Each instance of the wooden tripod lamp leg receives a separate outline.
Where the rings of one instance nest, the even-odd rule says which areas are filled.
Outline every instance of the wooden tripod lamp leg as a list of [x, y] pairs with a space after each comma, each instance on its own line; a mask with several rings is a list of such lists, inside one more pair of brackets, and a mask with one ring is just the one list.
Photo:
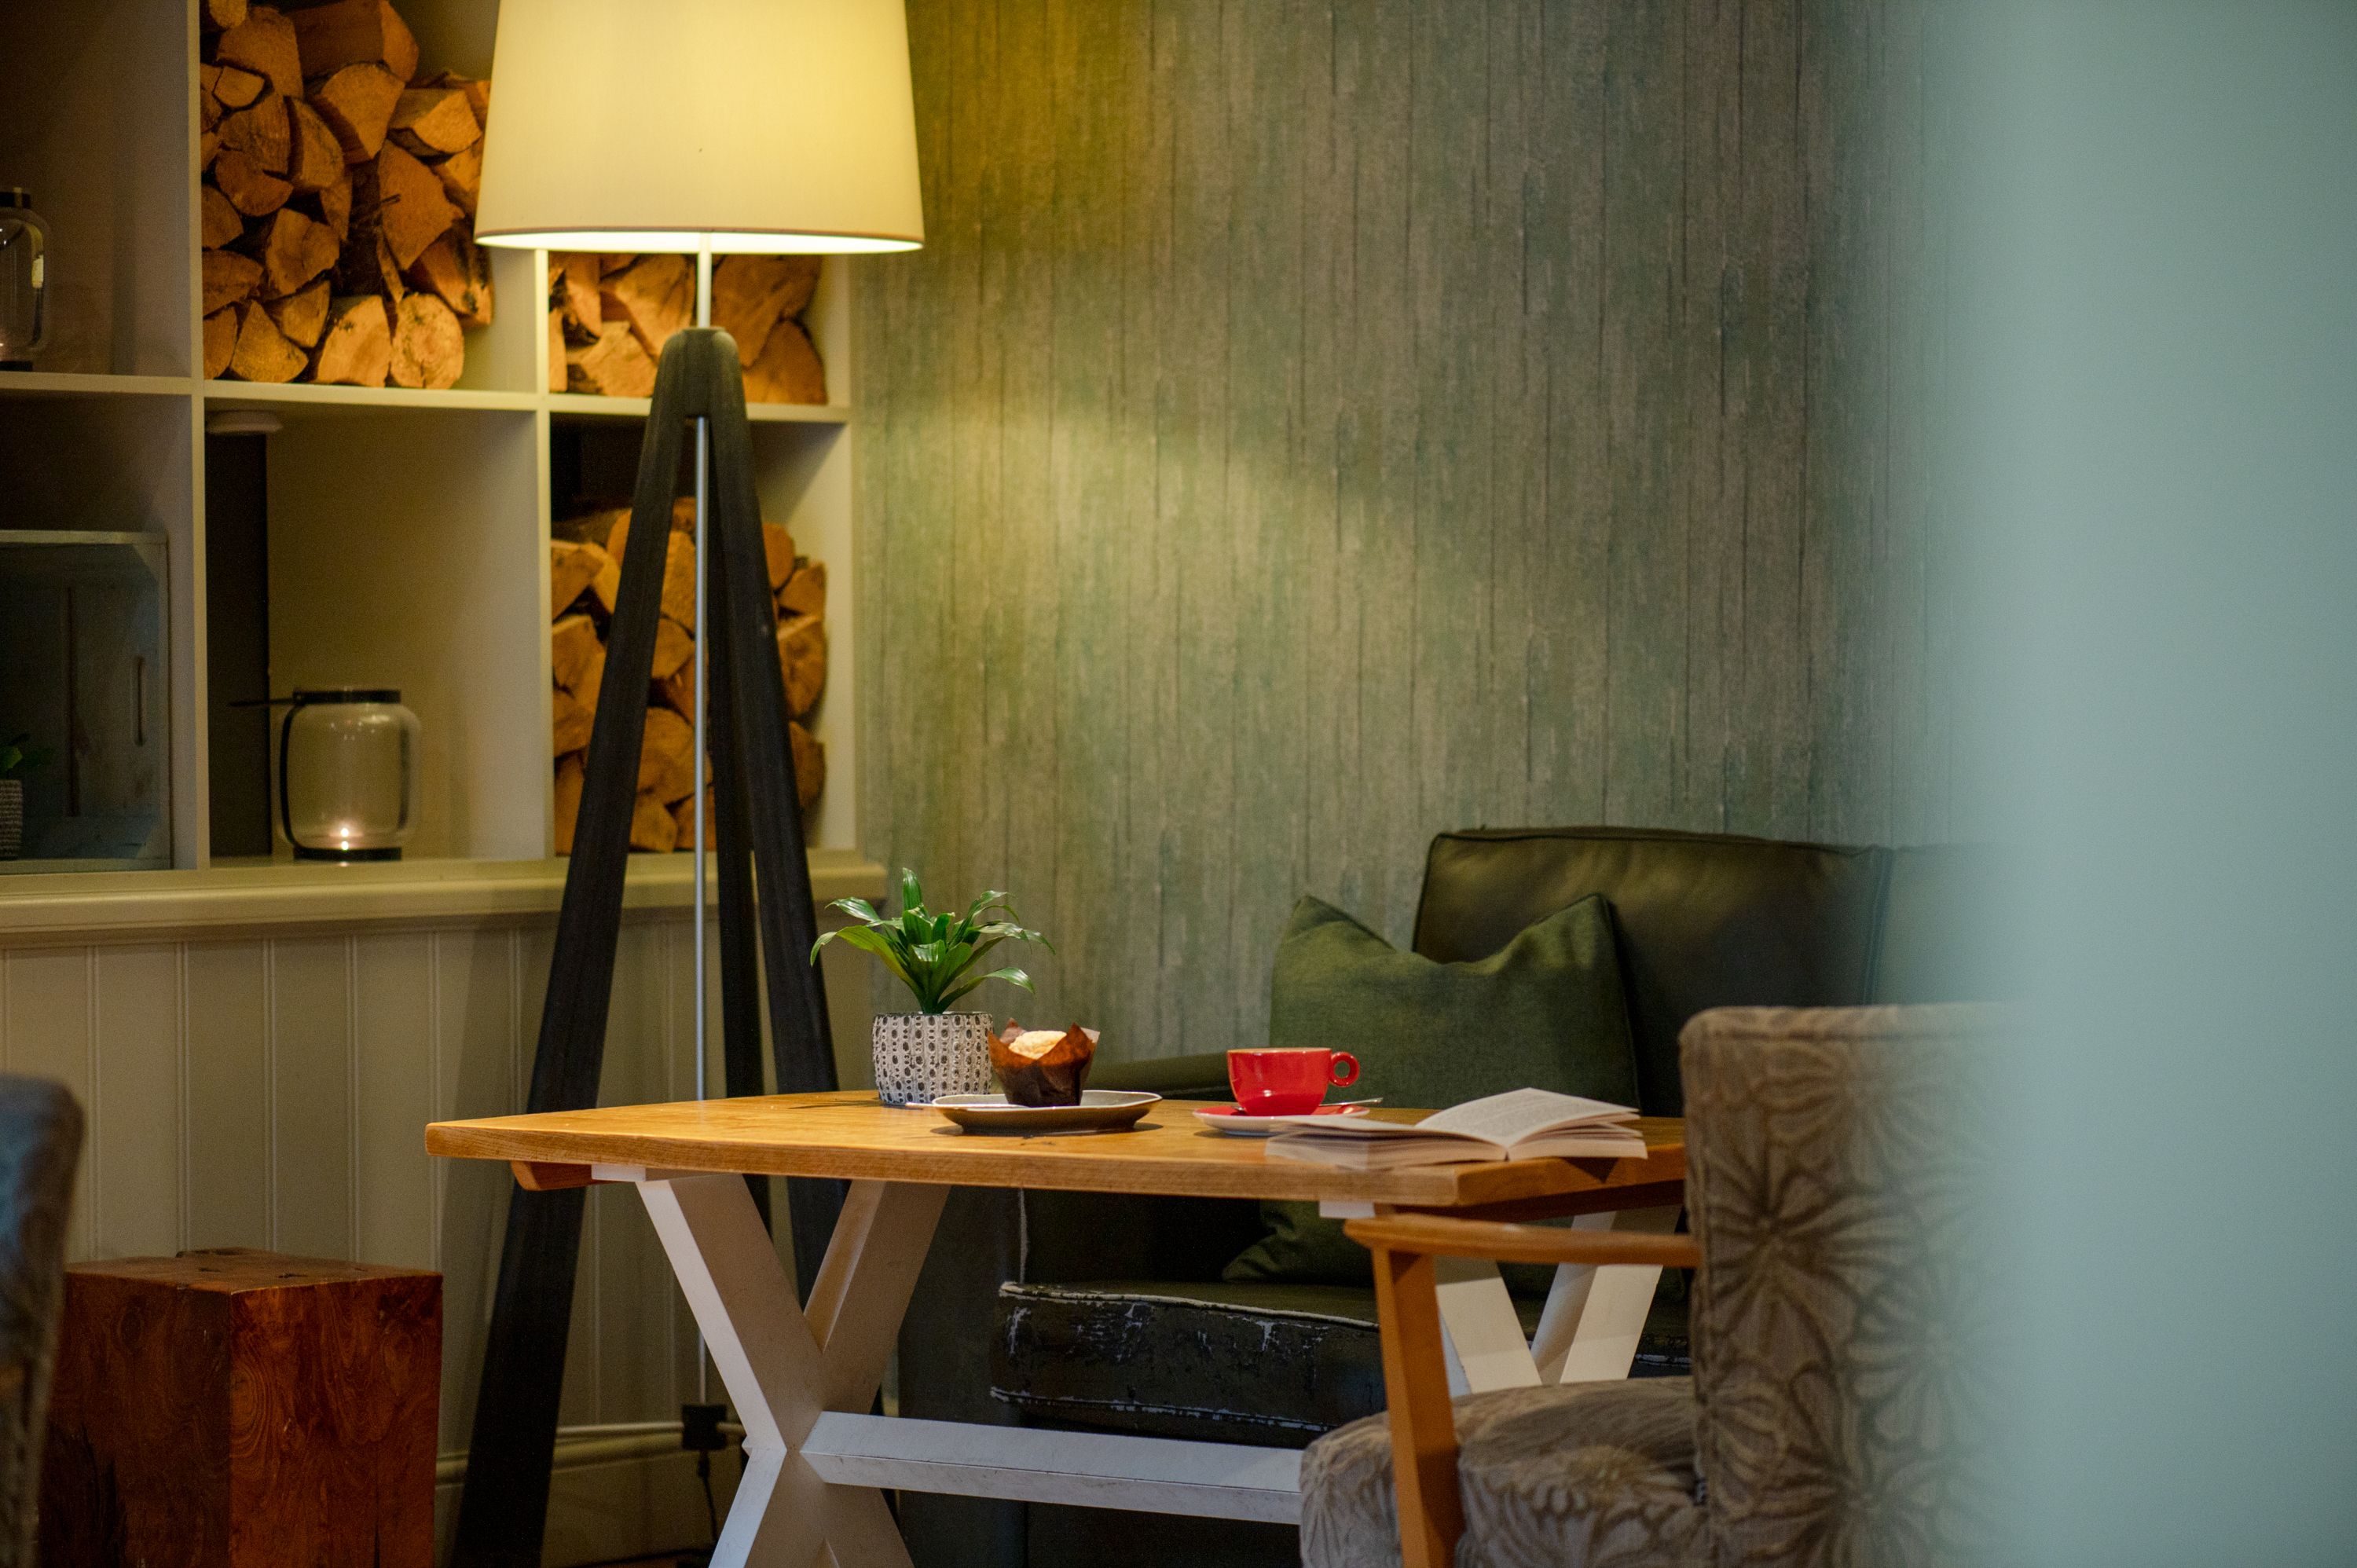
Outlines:
[[[540, 1112], [582, 1109], [597, 1102], [629, 857], [629, 839], [666, 561], [672, 499], [683, 451], [693, 363], [666, 352], [643, 443], [619, 596], [609, 627], [607, 667], [613, 682], [601, 690], [586, 765], [584, 789], [556, 929], [526, 1111]], [[453, 1568], [535, 1568], [541, 1560], [585, 1194], [577, 1190], [514, 1193], [509, 1210], [452, 1552]]]
[[[816, 929], [770, 601], [739, 361], [731, 339], [710, 328], [683, 328], [664, 346], [644, 438], [602, 690], [585, 769], [584, 790], [554, 944], [527, 1110], [548, 1112], [596, 1103], [627, 874], [630, 830], [668, 550], [673, 499], [689, 420], [706, 418], [711, 429], [710, 628], [702, 628], [724, 689], [712, 693], [711, 725], [719, 770], [724, 990], [732, 1093], [758, 1083], [756, 952], [764, 968], [780, 1091], [834, 1089], [835, 1080], [822, 977], [809, 958]], [[453, 1568], [535, 1568], [540, 1561], [585, 1194], [574, 1191], [518, 1191], [511, 1202], [453, 1550]], [[795, 1180], [789, 1216], [800, 1278], [815, 1278], [841, 1198], [839, 1183]]]
[[1391, 1425], [1395, 1498], [1404, 1568], [1451, 1568], [1464, 1523], [1458, 1472], [1458, 1453], [1446, 1367], [1433, 1257], [1375, 1247], [1372, 1253], [1381, 1329], [1381, 1346]]

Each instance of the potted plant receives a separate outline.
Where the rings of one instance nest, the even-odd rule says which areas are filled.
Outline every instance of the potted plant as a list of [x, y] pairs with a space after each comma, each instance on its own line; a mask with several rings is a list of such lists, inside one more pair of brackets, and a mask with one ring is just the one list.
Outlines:
[[885, 1104], [925, 1103], [950, 1092], [988, 1092], [992, 1080], [989, 1049], [990, 1014], [950, 1009], [986, 981], [1000, 980], [1030, 991], [1031, 980], [1022, 969], [1008, 967], [976, 974], [985, 956], [1005, 940], [1037, 942], [1054, 950], [1042, 935], [1020, 926], [1006, 892], [987, 891], [963, 914], [929, 912], [915, 872], [903, 869], [900, 915], [888, 918], [862, 899], [841, 899], [831, 905], [859, 923], [821, 936], [812, 950], [813, 961], [828, 941], [839, 940], [876, 957], [915, 996], [916, 1013], [878, 1015], [873, 1020], [871, 1040], [876, 1082]]
[[0, 860], [16, 860], [21, 854], [24, 814], [23, 772], [45, 765], [51, 754], [47, 748], [29, 748], [29, 735], [22, 733], [0, 746]]

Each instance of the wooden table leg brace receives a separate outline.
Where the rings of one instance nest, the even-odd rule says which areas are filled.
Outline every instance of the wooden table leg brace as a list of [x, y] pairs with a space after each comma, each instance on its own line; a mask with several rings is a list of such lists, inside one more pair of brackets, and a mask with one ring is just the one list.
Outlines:
[[745, 1472], [712, 1559], [715, 1568], [811, 1568], [823, 1544], [839, 1568], [905, 1568], [910, 1561], [880, 1490], [821, 1479], [799, 1450], [823, 1412], [868, 1412], [948, 1192], [946, 1186], [853, 1182], [805, 1313], [800, 1305], [741, 1176], [599, 1167], [598, 1176], [635, 1182], [745, 1430]]

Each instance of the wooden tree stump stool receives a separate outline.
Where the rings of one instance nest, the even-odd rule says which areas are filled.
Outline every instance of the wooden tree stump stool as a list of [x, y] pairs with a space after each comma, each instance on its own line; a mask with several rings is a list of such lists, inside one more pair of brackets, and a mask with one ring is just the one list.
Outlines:
[[336, 1568], [432, 1568], [441, 1328], [439, 1274], [233, 1249], [78, 1265], [69, 1271], [44, 1459], [38, 1530], [44, 1564]]

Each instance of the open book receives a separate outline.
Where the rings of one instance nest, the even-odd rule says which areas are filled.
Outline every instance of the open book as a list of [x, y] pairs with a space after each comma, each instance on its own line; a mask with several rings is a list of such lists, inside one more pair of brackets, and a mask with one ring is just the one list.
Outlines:
[[1630, 1107], [1535, 1089], [1523, 1089], [1465, 1102], [1408, 1124], [1370, 1117], [1282, 1117], [1286, 1127], [1266, 1144], [1271, 1155], [1362, 1169], [1539, 1157], [1593, 1158], [1643, 1157], [1646, 1144], [1631, 1124], [1639, 1113]]

